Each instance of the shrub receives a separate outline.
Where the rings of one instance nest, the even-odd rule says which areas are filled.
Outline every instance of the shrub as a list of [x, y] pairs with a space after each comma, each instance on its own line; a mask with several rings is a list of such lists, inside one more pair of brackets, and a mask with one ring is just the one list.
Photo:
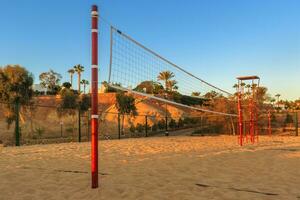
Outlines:
[[187, 117], [185, 118], [184, 118], [183, 122], [185, 123], [183, 124], [189, 125], [193, 125], [199, 122], [200, 121], [196, 118], [193, 118]]
[[162, 119], [160, 121], [159, 119], [157, 126], [158, 124], [158, 129], [162, 130], [165, 129], [165, 121], [166, 120]]
[[88, 95], [84, 95], [86, 94], [82, 95], [81, 95], [79, 103], [80, 110], [84, 112], [86, 112], [91, 106], [91, 97]]
[[140, 133], [142, 133], [144, 129], [144, 126], [142, 124], [138, 123], [136, 126], [136, 130]]
[[151, 128], [151, 126], [147, 125], [147, 127], [146, 126], [146, 125], [144, 125], [145, 130], [147, 128], [148, 132]]
[[183, 123], [187, 125], [191, 124], [191, 118], [187, 117], [186, 117], [183, 119]]
[[35, 128], [35, 133], [36, 133], [38, 137], [41, 137], [44, 133], [45, 131], [46, 130], [40, 127], [37, 128]]
[[65, 82], [61, 85], [64, 87], [68, 89], [70, 89], [72, 87], [71, 83], [67, 82]]
[[182, 118], [179, 118], [177, 125], [178, 128], [180, 128], [184, 127], [184, 122]]
[[287, 114], [284, 122], [286, 124], [293, 123], [293, 117], [289, 114]]
[[72, 133], [73, 132], [73, 128], [71, 127], [69, 127], [64, 130], [68, 133]]
[[171, 119], [168, 125], [171, 129], [172, 129], [176, 128], [176, 124], [177, 125], [175, 120], [173, 119]]
[[134, 133], [136, 130], [135, 126], [132, 124], [129, 129], [131, 133]]
[[154, 123], [151, 128], [152, 130], [152, 132], [156, 132], [158, 128], [158, 125]]

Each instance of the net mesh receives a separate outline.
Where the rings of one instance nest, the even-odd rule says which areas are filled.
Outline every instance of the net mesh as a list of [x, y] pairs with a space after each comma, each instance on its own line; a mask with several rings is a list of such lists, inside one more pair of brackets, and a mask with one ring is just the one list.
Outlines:
[[[204, 100], [216, 94], [219, 96], [228, 97], [232, 95], [230, 93], [207, 82], [186, 71], [175, 64], [169, 61], [136, 41], [129, 36], [125, 34], [113, 27], [111, 27], [111, 35], [110, 64], [109, 77], [108, 81], [110, 86], [116, 89], [129, 91], [139, 95], [147, 96], [146, 97], [176, 105], [211, 113], [223, 115], [237, 116], [233, 113], [209, 109], [205, 107], [193, 104], [193, 106], [186, 97], [191, 97], [194, 99], [200, 99]], [[166, 93], [173, 93], [172, 97]]]

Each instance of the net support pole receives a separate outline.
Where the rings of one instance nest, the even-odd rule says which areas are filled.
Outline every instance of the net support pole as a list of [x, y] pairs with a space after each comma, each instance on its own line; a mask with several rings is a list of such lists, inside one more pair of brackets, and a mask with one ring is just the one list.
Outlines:
[[91, 32], [92, 42], [92, 56], [91, 69], [92, 75], [91, 79], [92, 85], [91, 84], [92, 89], [91, 108], [91, 176], [92, 180], [91, 187], [94, 188], [98, 188], [98, 8], [95, 4], [94, 6], [93, 4], [91, 13], [92, 21], [92, 28]]
[[238, 88], [239, 86], [238, 93], [238, 116], [239, 132], [239, 143], [241, 147], [243, 144], [243, 123], [242, 108], [241, 103], [242, 95], [241, 90], [240, 86], [241, 87], [239, 83], [238, 86], [239, 84]]

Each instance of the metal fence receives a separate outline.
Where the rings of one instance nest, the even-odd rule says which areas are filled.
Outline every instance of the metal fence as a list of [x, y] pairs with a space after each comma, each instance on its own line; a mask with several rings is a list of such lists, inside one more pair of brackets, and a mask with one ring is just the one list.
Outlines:
[[288, 112], [285, 111], [281, 112], [276, 112], [271, 114], [270, 119], [271, 117], [270, 121], [272, 129], [272, 133], [275, 134], [289, 135], [293, 135], [298, 136], [299, 122], [299, 118], [298, 120], [299, 113], [297, 112]]
[[[22, 106], [18, 109], [14, 109], [12, 114], [7, 108], [8, 104], [0, 103], [0, 142], [6, 145], [19, 145], [46, 143], [75, 142], [90, 141], [90, 111], [83, 112], [76, 109], [66, 109], [58, 113], [57, 106], [38, 105]], [[235, 117], [215, 115], [208, 115], [205, 113], [201, 113], [176, 117], [168, 115], [161, 115], [139, 114], [135, 116], [111, 112], [99, 112], [99, 139], [118, 139], [138, 137], [164, 136], [167, 135], [211, 135], [224, 134], [233, 135], [237, 134], [237, 120]], [[297, 112], [273, 112], [269, 118], [268, 115], [260, 115], [257, 125], [259, 135], [265, 135], [270, 134], [270, 128], [272, 134], [298, 135], [298, 129], [299, 121]], [[12, 119], [12, 123], [8, 125], [8, 115]], [[245, 131], [247, 131], [247, 121], [245, 121]], [[17, 105], [8, 105], [13, 108], [17, 108]], [[19, 111], [19, 115], [15, 114]]]
[[[8, 128], [7, 117], [8, 113], [7, 104], [2, 103], [0, 113], [1, 118], [0, 123], [1, 131], [0, 136], [0, 140], [4, 143], [10, 145], [14, 144], [18, 145], [18, 140], [21, 145], [24, 144], [50, 143], [61, 142], [66, 142], [83, 140], [87, 140], [88, 135], [88, 131], [85, 131], [87, 126], [89, 125], [88, 120], [83, 118], [77, 110], [70, 110], [66, 109], [59, 113], [56, 106], [36, 105], [24, 106], [20, 106], [20, 110], [14, 110], [13, 119], [12, 123]], [[80, 125], [82, 131], [80, 139], [78, 132]], [[18, 105], [9, 105], [15, 107]]]

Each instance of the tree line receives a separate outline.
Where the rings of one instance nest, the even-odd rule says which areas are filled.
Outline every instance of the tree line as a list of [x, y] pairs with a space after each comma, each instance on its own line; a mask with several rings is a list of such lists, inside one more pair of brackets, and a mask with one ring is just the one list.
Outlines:
[[[83, 93], [86, 94], [86, 88], [89, 84], [89, 81], [85, 79], [81, 79], [82, 74], [84, 71], [84, 66], [78, 64], [69, 69], [68, 72], [70, 76], [70, 82], [65, 82], [61, 84], [60, 84], [62, 77], [62, 75], [56, 72], [51, 69], [47, 72], [43, 72], [39, 75], [39, 79], [41, 87], [46, 89], [46, 93], [50, 95], [54, 95], [58, 94], [62, 87], [66, 88], [71, 89], [79, 94], [82, 92], [81, 89], [81, 85], [83, 85]], [[78, 78], [77, 86], [77, 90], [73, 90], [74, 86], [73, 80], [74, 74], [76, 74]], [[43, 94], [43, 92], [41, 92], [35, 91], [36, 94]]]
[[[201, 96], [201, 91], [195, 91], [190, 95], [183, 95], [178, 92], [179, 87], [173, 72], [167, 71], [162, 71], [157, 76], [157, 81], [143, 81], [134, 88], [135, 91], [143, 92], [159, 96], [163, 98], [184, 104], [203, 107], [213, 110], [228, 113], [236, 113], [236, 95], [226, 97], [215, 91], [210, 91]], [[90, 103], [90, 96], [86, 92], [86, 86], [89, 84], [87, 80], [81, 80], [81, 76], [84, 71], [84, 67], [79, 64], [68, 70], [70, 77], [70, 82], [60, 83], [62, 76], [58, 73], [52, 70], [40, 74], [39, 78], [41, 86], [56, 94], [60, 95], [61, 100], [57, 112], [63, 114], [62, 109], [70, 109], [69, 114], [74, 114], [74, 109], [88, 110]], [[32, 88], [34, 80], [33, 74], [20, 65], [8, 65], [0, 68], [0, 101], [8, 103], [5, 114], [8, 124], [12, 123], [15, 118], [15, 104], [26, 105], [32, 104], [32, 98], [35, 94]], [[279, 100], [280, 95], [276, 94], [277, 102], [268, 94], [266, 87], [257, 87], [257, 101], [262, 110], [267, 109], [283, 109], [277, 105], [284, 104], [284, 108], [288, 109], [299, 110], [299, 106], [300, 100], [292, 101], [287, 101]], [[134, 97], [128, 94], [123, 93], [115, 89], [108, 86], [105, 92], [119, 92], [117, 99], [117, 109], [122, 114], [136, 115], [135, 101]], [[73, 90], [73, 77], [76, 73], [78, 77], [78, 90]], [[246, 92], [244, 97], [246, 102], [248, 93]], [[84, 86], [82, 94], [80, 85]], [[244, 88], [250, 88], [246, 84]], [[115, 84], [120, 86], [120, 84], [116, 83]]]
[[[17, 118], [16, 114], [20, 110], [26, 112], [26, 110], [30, 109], [34, 110], [35, 103], [33, 98], [36, 94], [32, 87], [34, 82], [34, 75], [25, 68], [19, 65], [7, 65], [0, 68], [0, 101], [4, 106], [4, 113], [8, 126], [9, 127]], [[41, 86], [48, 89], [52, 94], [56, 94], [60, 96], [60, 100], [58, 105], [56, 106], [57, 112], [60, 117], [64, 115], [75, 115], [76, 111], [86, 112], [90, 107], [90, 95], [85, 92], [86, 85], [88, 85], [88, 81], [84, 80], [85, 79], [81, 80], [81, 75], [84, 70], [84, 67], [80, 65], [76, 65], [72, 70], [74, 70], [74, 73], [72, 71], [72, 77], [75, 72], [78, 74], [78, 90], [72, 90], [72, 84], [68, 82], [64, 82], [61, 86], [60, 83], [62, 76], [58, 73], [52, 70], [40, 74], [39, 78]], [[84, 89], [82, 94], [80, 88], [80, 84], [84, 84]]]

